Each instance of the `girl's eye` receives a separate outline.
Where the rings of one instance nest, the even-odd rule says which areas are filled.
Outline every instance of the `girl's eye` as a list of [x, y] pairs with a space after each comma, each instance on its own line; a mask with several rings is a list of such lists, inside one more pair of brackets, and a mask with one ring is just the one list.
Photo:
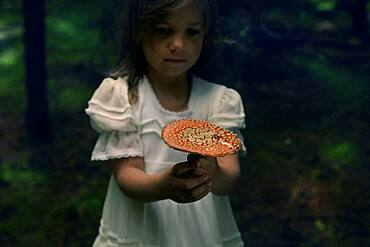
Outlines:
[[166, 27], [155, 27], [154, 30], [155, 33], [160, 35], [167, 36], [167, 35], [171, 34], [171, 29]]
[[202, 31], [199, 29], [189, 28], [191, 29], [187, 29], [186, 31], [186, 35], [187, 34], [190, 36], [197, 36], [202, 34]]

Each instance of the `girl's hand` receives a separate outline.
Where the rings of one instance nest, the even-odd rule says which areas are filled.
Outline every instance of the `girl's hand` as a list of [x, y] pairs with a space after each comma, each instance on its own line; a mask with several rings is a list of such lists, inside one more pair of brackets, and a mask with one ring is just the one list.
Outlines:
[[189, 160], [188, 161], [197, 163], [200, 168], [206, 171], [207, 174], [211, 181], [213, 181], [217, 178], [219, 174], [221, 169], [219, 165], [218, 164], [217, 159], [213, 157], [210, 157], [193, 154], [189, 154], [187, 158]]
[[197, 167], [197, 163], [192, 161], [185, 161], [187, 162], [182, 162], [175, 165], [165, 173], [164, 181], [163, 185], [167, 195], [166, 197], [176, 202], [181, 203], [187, 203], [196, 201], [202, 198], [207, 195], [210, 191], [211, 183], [210, 185], [210, 180], [205, 170]]
[[190, 154], [187, 159], [192, 162], [198, 163], [200, 168], [205, 170], [213, 185], [211, 189], [211, 193], [218, 195], [225, 195], [231, 192], [238, 181], [240, 174], [240, 169], [239, 160], [237, 155], [227, 155], [223, 157], [214, 158], [212, 157], [207, 157], [198, 155]]

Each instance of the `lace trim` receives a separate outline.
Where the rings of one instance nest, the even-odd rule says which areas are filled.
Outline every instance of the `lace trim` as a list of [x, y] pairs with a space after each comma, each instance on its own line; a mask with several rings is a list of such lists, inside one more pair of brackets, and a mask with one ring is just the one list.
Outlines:
[[137, 157], [143, 157], [143, 153], [141, 150], [137, 150], [131, 149], [127, 152], [123, 153], [113, 153], [99, 152], [95, 152], [97, 151], [92, 152], [91, 161], [104, 161], [112, 159], [120, 158]]

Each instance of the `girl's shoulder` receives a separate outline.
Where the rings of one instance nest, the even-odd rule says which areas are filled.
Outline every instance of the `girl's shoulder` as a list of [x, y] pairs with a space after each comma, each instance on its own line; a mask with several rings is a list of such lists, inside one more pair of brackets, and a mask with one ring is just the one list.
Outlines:
[[104, 105], [112, 107], [121, 107], [124, 105], [128, 104], [128, 84], [126, 79], [121, 77], [115, 78], [108, 77], [104, 78], [96, 90], [95, 90], [90, 102], [97, 102]]
[[245, 125], [244, 120], [245, 116], [243, 103], [240, 95], [238, 91], [232, 88], [219, 84], [212, 82], [207, 81], [199, 78], [197, 82], [199, 86], [199, 97], [204, 103], [199, 105], [208, 105], [210, 109], [209, 110], [209, 120], [224, 128], [244, 128]]
[[126, 80], [122, 78], [105, 78], [96, 90], [91, 98], [88, 102], [88, 108], [84, 109], [91, 119], [93, 128], [99, 132], [116, 130], [125, 131], [135, 130], [133, 125], [134, 121], [134, 115], [133, 117], [131, 106], [128, 99], [128, 85]]
[[197, 84], [199, 94], [201, 94], [203, 98], [208, 96], [208, 99], [213, 99], [217, 101], [219, 101], [224, 98], [232, 99], [234, 101], [240, 101], [242, 100], [240, 95], [238, 91], [233, 88], [228, 87], [222, 84], [217, 83], [208, 81], [199, 77], [196, 77]]
[[212, 82], [197, 76], [194, 76], [194, 79], [198, 85], [199, 84], [202, 88], [207, 88], [213, 90], [218, 89], [225, 88], [225, 86], [221, 84], [214, 82]]
[[194, 81], [197, 93], [197, 95], [202, 97], [203, 98], [213, 99], [217, 94], [223, 91], [226, 87], [223, 85], [213, 82], [212, 82], [196, 76], [195, 78], [194, 76]]
[[96, 91], [101, 91], [102, 93], [111, 94], [117, 94], [122, 93], [128, 89], [128, 83], [126, 79], [126, 78], [119, 77], [117, 78], [108, 77], [103, 79], [98, 88]]

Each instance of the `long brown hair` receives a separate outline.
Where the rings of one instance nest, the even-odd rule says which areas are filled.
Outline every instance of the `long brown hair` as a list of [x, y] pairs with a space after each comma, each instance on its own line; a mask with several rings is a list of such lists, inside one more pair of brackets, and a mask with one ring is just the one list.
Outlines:
[[201, 68], [197, 64], [203, 64], [209, 55], [214, 43], [221, 39], [217, 27], [214, 6], [210, 2], [216, 0], [128, 0], [125, 10], [123, 26], [123, 35], [119, 60], [117, 65], [110, 75], [113, 77], [123, 77], [127, 78], [129, 90], [129, 100], [131, 104], [136, 103], [138, 96], [138, 85], [145, 73], [147, 64], [141, 46], [141, 41], [144, 34], [150, 32], [155, 24], [162, 20], [172, 11], [184, 6], [191, 4], [203, 4], [205, 15], [205, 25], [206, 29], [203, 48], [200, 57], [195, 65], [192, 69], [193, 73], [197, 74]]

